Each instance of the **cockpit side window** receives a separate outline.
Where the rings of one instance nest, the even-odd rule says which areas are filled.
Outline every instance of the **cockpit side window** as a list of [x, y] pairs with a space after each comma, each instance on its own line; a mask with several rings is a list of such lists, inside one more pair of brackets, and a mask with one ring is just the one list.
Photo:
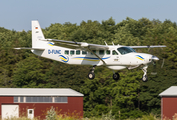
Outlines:
[[133, 49], [128, 47], [121, 47], [117, 49], [122, 55], [133, 52], [137, 52]]
[[106, 50], [106, 54], [109, 55], [110, 55], [110, 50]]
[[88, 53], [86, 51], [82, 51], [82, 55], [86, 55]]
[[112, 55], [118, 55], [118, 54], [114, 49], [112, 52]]

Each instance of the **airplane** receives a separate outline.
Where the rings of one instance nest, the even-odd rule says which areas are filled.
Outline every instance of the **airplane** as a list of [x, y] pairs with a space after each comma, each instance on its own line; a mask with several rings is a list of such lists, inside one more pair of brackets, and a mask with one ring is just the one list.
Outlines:
[[45, 38], [41, 29], [40, 25], [38, 21], [34, 20], [33, 22], [32, 20], [32, 48], [14, 48], [17, 49], [27, 49], [31, 50], [31, 52], [39, 56], [50, 59], [58, 61], [63, 63], [75, 65], [91, 65], [93, 66], [88, 75], [89, 80], [90, 79], [94, 79], [95, 77], [94, 71], [96, 66], [105, 66], [113, 71], [113, 79], [117, 81], [120, 77], [119, 73], [114, 71], [116, 71], [124, 69], [132, 69], [140, 67], [144, 73], [142, 79], [145, 83], [148, 79], [147, 74], [147, 69], [150, 64], [154, 62], [159, 60], [159, 58], [153, 55], [145, 53], [138, 53], [133, 49], [136, 48], [159, 48], [166, 47], [165, 45], [145, 46], [136, 46], [112, 45], [107, 45], [106, 41], [105, 44], [106, 45], [92, 44], [84, 42], [68, 41], [64, 40], [48, 39]]

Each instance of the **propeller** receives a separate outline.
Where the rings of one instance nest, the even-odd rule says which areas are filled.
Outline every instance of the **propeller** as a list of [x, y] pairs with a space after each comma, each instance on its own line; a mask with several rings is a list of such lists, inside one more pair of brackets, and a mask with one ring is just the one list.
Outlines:
[[[160, 69], [158, 68], [162, 69], [164, 65], [165, 59], [163, 58], [159, 58], [155, 56], [153, 54], [157, 53], [155, 51], [154, 49], [150, 49], [149, 47], [148, 52], [149, 52], [154, 56], [152, 56], [151, 60], [152, 58], [152, 62], [153, 68], [151, 73], [152, 75], [156, 75], [157, 73], [157, 69]], [[161, 50], [163, 50], [162, 48]], [[158, 52], [159, 52], [159, 51], [158, 50]], [[154, 53], [154, 52], [155, 52], [155, 53]]]
[[151, 73], [152, 75], [156, 75], [157, 73], [157, 69], [160, 69], [158, 68], [162, 69], [164, 65], [165, 59], [163, 58], [161, 59], [160, 59], [157, 61], [152, 60], [153, 69]]
[[157, 61], [160, 59], [158, 57], [154, 56], [152, 56], [151, 60], [152, 58], [153, 70], [151, 73], [152, 75], [156, 75], [157, 74], [156, 70], [157, 72]]

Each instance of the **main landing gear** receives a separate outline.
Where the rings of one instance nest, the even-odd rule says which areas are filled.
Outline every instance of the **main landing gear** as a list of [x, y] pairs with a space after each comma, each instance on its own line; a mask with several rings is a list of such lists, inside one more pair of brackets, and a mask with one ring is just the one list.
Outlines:
[[89, 80], [90, 79], [94, 79], [95, 77], [94, 71], [96, 66], [95, 64], [92, 69], [90, 71], [88, 75]]
[[115, 80], [119, 80], [120, 76], [118, 72], [117, 72], [113, 74], [113, 79]]
[[[95, 64], [88, 74], [88, 78], [90, 79], [94, 79], [95, 77], [94, 71], [96, 66]], [[117, 72], [113, 74], [113, 79], [115, 80], [119, 80], [120, 76], [118, 72]]]
[[[147, 74], [147, 70], [148, 66], [147, 65], [143, 67], [142, 70], [144, 73], [142, 79], [143, 82], [147, 82], [148, 80]], [[94, 71], [96, 66], [95, 64], [92, 69], [90, 71], [88, 75], [89, 80], [90, 79], [94, 79], [95, 77]], [[119, 80], [120, 76], [118, 72], [114, 73], [113, 74], [113, 79], [115, 80]]]
[[144, 66], [142, 69], [142, 70], [144, 73], [142, 79], [143, 82], [147, 82], [148, 80], [147, 74], [147, 70], [148, 66]]

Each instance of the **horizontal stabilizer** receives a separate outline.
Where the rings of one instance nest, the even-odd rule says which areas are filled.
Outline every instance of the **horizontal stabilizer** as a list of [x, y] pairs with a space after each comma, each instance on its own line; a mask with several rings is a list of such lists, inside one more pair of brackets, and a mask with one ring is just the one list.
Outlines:
[[17, 50], [23, 49], [34, 50], [46, 50], [43, 48], [27, 48], [23, 47], [21, 48], [13, 48]]

